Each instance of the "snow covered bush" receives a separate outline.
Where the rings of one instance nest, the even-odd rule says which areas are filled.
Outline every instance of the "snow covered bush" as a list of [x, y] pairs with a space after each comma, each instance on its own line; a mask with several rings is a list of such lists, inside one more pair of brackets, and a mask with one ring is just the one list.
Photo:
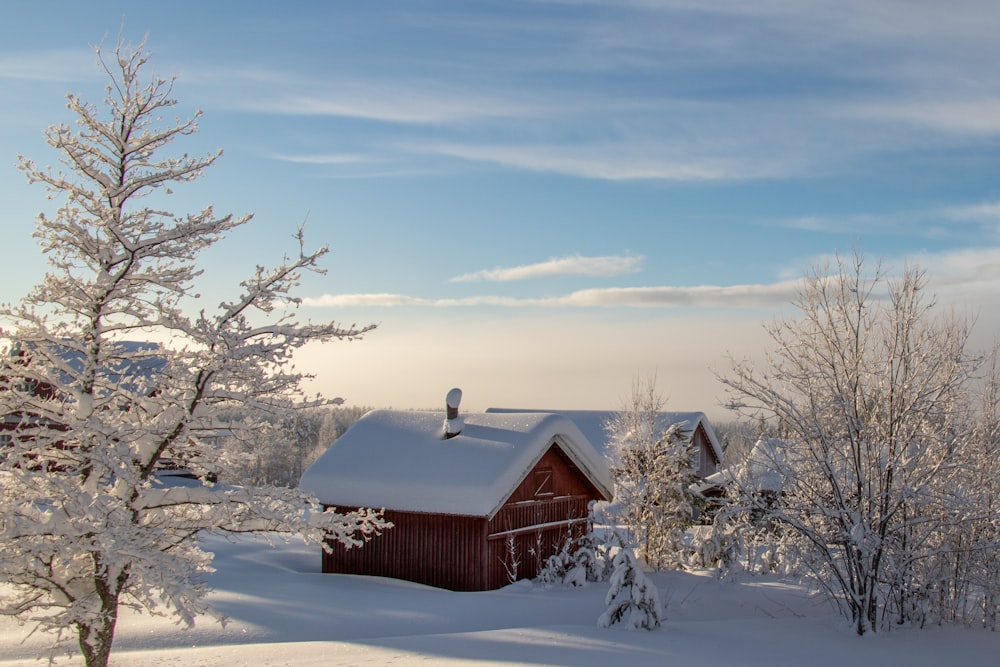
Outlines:
[[802, 571], [801, 559], [798, 553], [796, 534], [777, 518], [786, 499], [783, 490], [787, 482], [787, 463], [783, 454], [785, 445], [777, 438], [760, 438], [747, 452], [743, 459], [734, 461], [720, 473], [726, 489], [711, 526], [706, 530], [698, 531], [701, 538], [694, 542], [698, 560], [701, 565], [718, 567], [723, 576], [744, 571], [751, 574], [785, 574], [795, 576]]
[[578, 586], [575, 576], [567, 576], [569, 572], [575, 568], [572, 553], [573, 540], [568, 538], [561, 549], [547, 558], [537, 577], [537, 581], [545, 587], [567, 583]]
[[617, 538], [610, 540], [600, 540], [592, 531], [575, 538], [567, 539], [560, 551], [550, 556], [546, 561], [538, 576], [538, 582], [545, 586], [560, 585], [584, 586], [587, 582], [597, 582], [606, 581], [610, 573], [612, 557], [611, 550], [621, 543]]
[[722, 574], [731, 571], [744, 552], [743, 543], [743, 532], [717, 517], [711, 526], [700, 526], [695, 529], [692, 541], [692, 566], [701, 568], [718, 569]]
[[[212, 559], [195, 541], [200, 531], [278, 533], [322, 544], [327, 537], [355, 546], [386, 525], [376, 511], [327, 512], [312, 498], [290, 488], [222, 486], [209, 482], [232, 462], [220, 446], [218, 414], [238, 407], [257, 417], [238, 425], [262, 438], [279, 438], [275, 428], [297, 407], [323, 405], [322, 399], [303, 401], [299, 386], [304, 377], [292, 367], [292, 353], [307, 343], [358, 338], [371, 328], [297, 321], [293, 292], [303, 271], [314, 271], [326, 248], [307, 253], [299, 230], [297, 254], [270, 269], [260, 266], [240, 286], [240, 292], [213, 311], [196, 302], [197, 256], [251, 217], [216, 216], [210, 206], [193, 214], [175, 215], [166, 211], [170, 189], [199, 177], [222, 153], [199, 157], [162, 155], [170, 143], [196, 131], [197, 117], [170, 122], [173, 82], [153, 77], [144, 82], [148, 54], [119, 44], [112, 59], [99, 58], [109, 78], [103, 109], [69, 95], [68, 107], [76, 116], [76, 129], [61, 124], [46, 131], [49, 144], [60, 153], [66, 172], [42, 167], [22, 157], [19, 164], [31, 183], [41, 183], [60, 204], [54, 215], [39, 214], [35, 234], [52, 268], [20, 304], [0, 308], [11, 350], [0, 362], [0, 412], [8, 429], [0, 462], [1, 611], [55, 633], [55, 650], [68, 650], [66, 642], [74, 637], [88, 667], [107, 665], [121, 606], [174, 615], [185, 626], [206, 610], [204, 579]], [[160, 474], [165, 469], [184, 469], [207, 480], [202, 484], [165, 484]], [[170, 343], [137, 343], [136, 338]]]
[[634, 628], [651, 630], [659, 627], [663, 620], [663, 612], [657, 588], [641, 569], [632, 551], [627, 548], [621, 548], [614, 557], [609, 590], [606, 599], [607, 609], [598, 620], [599, 627], [607, 627], [627, 620]]

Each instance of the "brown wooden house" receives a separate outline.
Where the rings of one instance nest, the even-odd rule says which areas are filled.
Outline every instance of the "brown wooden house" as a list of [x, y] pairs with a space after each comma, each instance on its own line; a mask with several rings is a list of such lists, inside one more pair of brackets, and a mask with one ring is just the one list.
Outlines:
[[560, 415], [541, 413], [443, 415], [439, 412], [379, 411], [370, 412], [357, 422], [304, 473], [299, 487], [316, 495], [325, 505], [347, 510], [362, 507], [385, 508], [385, 517], [395, 525], [360, 548], [348, 549], [331, 541], [332, 553], [323, 553], [323, 571], [399, 578], [458, 591], [494, 590], [519, 579], [535, 577], [548, 556], [558, 551], [569, 537], [581, 534], [589, 528], [591, 501], [612, 499], [612, 481], [606, 463], [572, 421]]

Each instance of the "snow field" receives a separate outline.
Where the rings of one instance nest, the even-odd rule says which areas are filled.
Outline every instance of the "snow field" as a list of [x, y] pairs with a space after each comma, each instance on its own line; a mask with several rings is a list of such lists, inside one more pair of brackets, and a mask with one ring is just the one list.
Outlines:
[[[821, 600], [799, 586], [769, 577], [720, 582], [710, 573], [663, 572], [650, 575], [666, 604], [665, 625], [654, 632], [621, 627], [597, 628], [608, 584], [592, 584], [583, 588], [545, 588], [523, 581], [495, 592], [457, 593], [390, 579], [320, 574], [318, 549], [294, 542], [269, 548], [263, 539], [247, 537], [231, 542], [217, 536], [204, 536], [202, 545], [216, 554], [210, 603], [230, 620], [223, 628], [210, 617], [199, 618], [195, 627], [185, 631], [168, 619], [123, 613], [111, 662], [118, 667], [235, 667], [239, 666], [300, 667], [352, 665], [557, 665], [591, 667], [684, 664], [776, 667], [865, 665], [925, 667], [954, 664], [956, 659], [977, 664], [995, 664], [1000, 651], [1000, 634], [957, 627], [903, 628], [889, 633], [860, 638]], [[0, 667], [37, 667], [36, 652], [45, 640], [6, 618], [0, 622]], [[56, 665], [82, 665], [82, 659], [58, 657]]]

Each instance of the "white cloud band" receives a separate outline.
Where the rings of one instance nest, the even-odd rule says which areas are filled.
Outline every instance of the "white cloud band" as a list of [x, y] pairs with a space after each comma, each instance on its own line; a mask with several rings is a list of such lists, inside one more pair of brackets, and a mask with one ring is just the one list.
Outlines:
[[609, 277], [638, 272], [641, 268], [644, 258], [640, 256], [603, 256], [593, 257], [571, 256], [572, 257], [552, 258], [543, 262], [511, 267], [498, 268], [460, 275], [450, 279], [451, 282], [497, 281], [502, 282], [546, 277], [575, 276]]

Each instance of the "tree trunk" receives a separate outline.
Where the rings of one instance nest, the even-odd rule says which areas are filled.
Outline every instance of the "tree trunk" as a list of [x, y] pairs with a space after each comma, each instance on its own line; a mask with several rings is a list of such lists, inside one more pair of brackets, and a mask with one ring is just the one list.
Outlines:
[[119, 611], [119, 594], [127, 574], [124, 570], [119, 576], [119, 581], [109, 581], [103, 577], [95, 577], [95, 589], [101, 601], [101, 612], [96, 617], [77, 624], [78, 642], [87, 667], [108, 667]]
[[108, 667], [117, 618], [117, 610], [102, 610], [102, 614], [95, 623], [77, 624], [79, 645], [87, 667]]

